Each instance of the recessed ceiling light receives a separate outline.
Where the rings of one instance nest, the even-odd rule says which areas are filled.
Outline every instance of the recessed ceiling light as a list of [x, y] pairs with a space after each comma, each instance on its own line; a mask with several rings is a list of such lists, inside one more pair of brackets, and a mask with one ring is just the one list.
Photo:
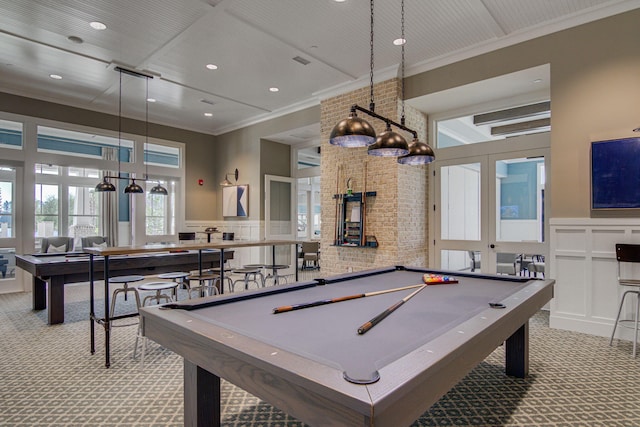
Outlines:
[[154, 98], [147, 98], [147, 101], [151, 103], [155, 103], [156, 101], [156, 99]]
[[533, 83], [542, 83], [543, 81], [543, 80], [539, 78], [534, 80], [533, 79]]
[[62, 76], [55, 74], [50, 74], [49, 77], [56, 80], [61, 80], [62, 78]]
[[338, 3], [344, 2], [347, 0], [333, 0]]
[[213, 113], [207, 112], [203, 114], [205, 115], [204, 116], [208, 117], [212, 117], [213, 115]]
[[400, 38], [393, 40], [393, 44], [397, 46], [401, 46], [405, 44], [406, 44], [406, 39]]
[[279, 88], [275, 87], [270, 87], [269, 90], [271, 92], [278, 92], [279, 90]]
[[98, 30], [104, 30], [107, 28], [105, 24], [101, 22], [95, 21], [91, 22], [89, 24], [93, 29]]
[[206, 68], [210, 70], [214, 70], [218, 69], [218, 66], [214, 64], [208, 64], [207, 63]]

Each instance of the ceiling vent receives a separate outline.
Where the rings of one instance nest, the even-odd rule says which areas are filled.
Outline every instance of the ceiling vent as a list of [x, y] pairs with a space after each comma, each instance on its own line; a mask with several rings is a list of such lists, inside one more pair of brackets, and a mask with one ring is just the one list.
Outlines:
[[215, 103], [213, 101], [206, 99], [201, 99], [200, 101], [203, 103], [210, 105], [214, 105]]
[[310, 61], [302, 57], [298, 56], [297, 56], [293, 58], [291, 58], [295, 61], [303, 65], [307, 65], [310, 64]]

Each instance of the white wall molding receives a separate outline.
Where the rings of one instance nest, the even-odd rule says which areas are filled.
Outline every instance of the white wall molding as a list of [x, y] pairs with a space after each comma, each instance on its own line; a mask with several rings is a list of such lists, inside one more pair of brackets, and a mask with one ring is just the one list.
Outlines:
[[[223, 232], [230, 232], [234, 233], [234, 240], [243, 241], [254, 241], [264, 239], [264, 222], [257, 220], [200, 220], [196, 221], [186, 221], [184, 229], [178, 231], [196, 232], [196, 240], [200, 242], [207, 242], [207, 236], [204, 232], [205, 228], [210, 227], [216, 227], [220, 232], [212, 235], [212, 242], [221, 242]], [[264, 263], [270, 260], [270, 252], [266, 251], [271, 247], [251, 247], [249, 248], [238, 248], [234, 249], [234, 259], [230, 261], [230, 265], [234, 267], [240, 267], [247, 264], [253, 264]]]
[[[615, 249], [615, 243], [640, 243], [640, 218], [551, 218], [550, 223], [550, 257], [547, 276], [556, 280], [554, 298], [551, 303], [550, 327], [601, 336], [609, 336], [612, 330], [619, 302], [623, 291], [617, 283], [617, 267]], [[632, 339], [631, 331], [624, 328], [618, 328], [617, 337]], [[626, 307], [622, 315], [631, 316], [631, 307]]]

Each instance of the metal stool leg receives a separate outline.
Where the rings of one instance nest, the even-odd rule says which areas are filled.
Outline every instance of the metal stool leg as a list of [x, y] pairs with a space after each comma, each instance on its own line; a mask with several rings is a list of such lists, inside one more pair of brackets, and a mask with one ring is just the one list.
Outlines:
[[620, 301], [618, 312], [615, 320], [614, 325], [613, 331], [611, 336], [609, 345], [611, 346], [612, 345], [616, 330], [619, 322], [625, 299], [627, 294], [632, 291], [629, 290], [624, 292]]
[[636, 352], [638, 337], [638, 324], [640, 312], [640, 292], [636, 292], [636, 309], [635, 313], [634, 332], [633, 353], [633, 358], [637, 357], [636, 356]]

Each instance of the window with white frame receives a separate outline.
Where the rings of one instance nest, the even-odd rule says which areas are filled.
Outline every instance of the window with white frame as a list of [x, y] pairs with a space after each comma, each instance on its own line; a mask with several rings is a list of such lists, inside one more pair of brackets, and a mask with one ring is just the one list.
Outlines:
[[15, 217], [14, 203], [15, 197], [15, 188], [14, 184], [16, 180], [16, 173], [15, 168], [7, 167], [0, 167], [0, 238], [6, 238], [15, 237]]
[[147, 188], [159, 184], [168, 190], [167, 196], [155, 194], [148, 192], [146, 193], [145, 220], [145, 232], [147, 236], [171, 235], [175, 234], [176, 224], [176, 194], [177, 180], [173, 179], [160, 179], [149, 181]]

